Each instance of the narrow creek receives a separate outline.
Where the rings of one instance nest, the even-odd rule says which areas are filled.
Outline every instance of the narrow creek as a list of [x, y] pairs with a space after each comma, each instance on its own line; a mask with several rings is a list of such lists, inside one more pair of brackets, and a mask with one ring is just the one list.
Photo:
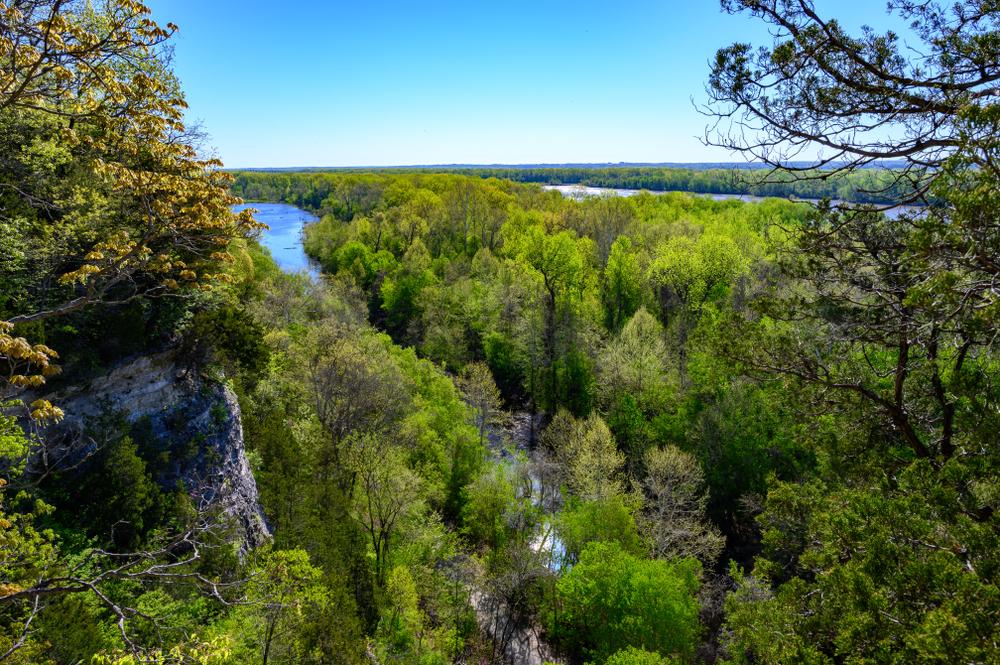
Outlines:
[[[504, 424], [489, 432], [487, 444], [494, 458], [513, 476], [509, 478], [520, 491], [522, 499], [528, 499], [535, 508], [540, 508], [544, 516], [537, 528], [529, 546], [542, 557], [541, 565], [554, 572], [559, 571], [564, 565], [565, 548], [556, 534], [551, 517], [554, 508], [562, 502], [557, 486], [553, 491], [554, 477], [550, 461], [547, 480], [539, 476], [546, 473], [546, 465], [539, 463], [543, 453], [538, 447], [538, 441], [547, 422], [544, 414], [533, 414], [527, 409], [515, 409]], [[493, 596], [486, 585], [470, 587], [470, 600], [476, 612], [478, 624], [494, 641], [494, 646], [502, 649], [505, 662], [517, 665], [537, 665], [562, 662], [557, 652], [542, 639], [543, 630], [541, 625], [510, 614], [510, 608]]]
[[[306, 224], [318, 221], [318, 217], [291, 205], [276, 203], [253, 203], [235, 207], [236, 211], [252, 207], [259, 211], [254, 217], [271, 228], [261, 234], [260, 243], [268, 249], [280, 268], [287, 272], [304, 271], [317, 280], [321, 271], [319, 265], [305, 254], [302, 239], [303, 228]], [[558, 662], [558, 656], [542, 641], [540, 625], [525, 626], [507, 620], [504, 608], [483, 589], [472, 587], [470, 591], [470, 598], [482, 629], [493, 637], [496, 632], [502, 632], [501, 641], [506, 661], [518, 665], [541, 665], [545, 662]], [[511, 412], [508, 422], [490, 432], [488, 445], [496, 458], [513, 468], [515, 464], [514, 455], [523, 455], [530, 460], [536, 454], [539, 437], [545, 422], [544, 414], [533, 414], [528, 410], [522, 409]], [[535, 551], [548, 554], [548, 566], [556, 571], [561, 565], [565, 549], [557, 536], [550, 519], [545, 518], [531, 545]], [[541, 481], [534, 471], [529, 471], [531, 500], [537, 507], [541, 490]]]
[[[495, 429], [488, 434], [488, 446], [494, 457], [503, 462], [512, 471], [518, 462], [516, 457], [524, 457], [528, 462], [526, 481], [521, 480], [522, 498], [528, 498], [535, 507], [550, 515], [552, 511], [552, 501], [561, 504], [561, 496], [553, 496], [552, 482], [545, 484], [535, 463], [541, 454], [538, 448], [540, 438], [547, 421], [544, 413], [533, 414], [526, 409], [510, 411], [510, 417], [504, 425]], [[548, 567], [558, 571], [564, 564], [563, 559], [565, 548], [555, 531], [554, 525], [549, 517], [545, 517], [533, 539], [532, 546], [534, 551], [548, 553]], [[555, 494], [559, 494], [559, 489], [554, 489]]]

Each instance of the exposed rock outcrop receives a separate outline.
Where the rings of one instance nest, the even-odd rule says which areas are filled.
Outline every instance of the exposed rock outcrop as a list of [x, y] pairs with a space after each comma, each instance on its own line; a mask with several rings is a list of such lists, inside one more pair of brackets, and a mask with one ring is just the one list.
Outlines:
[[270, 537], [270, 529], [260, 509], [258, 491], [245, 450], [240, 409], [236, 395], [225, 384], [199, 377], [179, 366], [176, 350], [142, 356], [119, 365], [103, 377], [44, 396], [65, 411], [66, 417], [62, 422], [49, 428], [47, 436], [83, 432], [87, 416], [96, 416], [109, 406], [115, 410], [126, 410], [132, 423], [147, 417], [154, 440], [181, 445], [186, 453], [172, 462], [170, 470], [158, 479], [166, 489], [174, 489], [179, 479], [189, 491], [199, 487], [210, 488], [207, 496], [214, 500], [222, 500], [228, 512], [238, 519], [244, 530], [244, 546], [253, 546]]

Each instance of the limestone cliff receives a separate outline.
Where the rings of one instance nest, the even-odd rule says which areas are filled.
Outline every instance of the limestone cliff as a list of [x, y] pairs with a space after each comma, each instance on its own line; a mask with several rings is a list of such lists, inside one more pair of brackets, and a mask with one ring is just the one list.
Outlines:
[[258, 490], [245, 452], [240, 410], [236, 395], [225, 384], [193, 376], [178, 365], [176, 350], [139, 357], [119, 365], [103, 377], [44, 396], [66, 412], [66, 418], [55, 427], [64, 432], [82, 431], [86, 417], [96, 415], [106, 403], [116, 410], [127, 410], [131, 422], [147, 417], [155, 439], [184, 443], [190, 453], [172, 464], [171, 471], [159, 481], [171, 490], [180, 479], [189, 490], [198, 486], [214, 488], [209, 495], [214, 499], [224, 498], [226, 510], [237, 518], [245, 531], [244, 545], [252, 546], [270, 537], [270, 531], [259, 505]]

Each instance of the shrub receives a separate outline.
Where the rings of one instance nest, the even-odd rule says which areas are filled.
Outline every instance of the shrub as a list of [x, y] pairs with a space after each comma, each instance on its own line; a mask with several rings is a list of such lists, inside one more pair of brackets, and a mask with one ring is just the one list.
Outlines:
[[578, 564], [557, 582], [557, 606], [548, 615], [550, 634], [577, 656], [603, 663], [620, 650], [633, 646], [686, 662], [693, 660], [695, 643], [700, 633], [699, 616], [700, 604], [696, 596], [701, 565], [695, 559], [684, 559], [672, 563], [637, 558], [626, 552], [616, 542], [586, 544]]

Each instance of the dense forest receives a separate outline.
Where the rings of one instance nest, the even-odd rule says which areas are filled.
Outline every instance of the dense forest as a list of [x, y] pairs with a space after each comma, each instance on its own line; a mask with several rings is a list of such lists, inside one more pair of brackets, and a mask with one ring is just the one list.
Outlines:
[[[184, 97], [170, 66], [171, 25], [161, 28], [132, 0], [78, 3], [11, 0], [0, 5], [0, 422], [0, 663], [136, 665], [550, 663], [607, 665], [1000, 663], [1000, 485], [996, 279], [1000, 271], [1000, 108], [995, 101], [998, 11], [972, 0], [945, 11], [923, 2], [899, 5], [932, 54], [911, 66], [897, 41], [871, 32], [853, 40], [802, 2], [723, 2], [773, 26], [775, 46], [755, 53], [741, 43], [720, 50], [709, 78], [712, 108], [723, 118], [741, 114], [743, 134], [712, 139], [776, 166], [746, 175], [755, 187], [827, 187], [814, 170], [782, 165], [773, 147], [810, 139], [838, 147], [828, 175], [937, 204], [892, 220], [870, 206], [839, 208], [771, 198], [749, 203], [678, 193], [565, 197], [509, 172], [227, 173], [205, 153], [204, 135], [183, 123]], [[304, 229], [304, 247], [323, 272], [283, 272], [261, 242], [267, 231], [241, 199], [279, 200], [316, 211], [322, 218]], [[705, 172], [608, 170], [588, 173], [538, 171], [532, 178], [649, 189], [673, 177], [690, 185]], [[909, 130], [869, 144], [856, 123], [878, 130], [904, 116]], [[892, 170], [867, 169], [875, 159], [904, 159]]]
[[[528, 168], [508, 167], [426, 167], [419, 170], [428, 174], [441, 173], [510, 180], [514, 182], [553, 185], [576, 185], [605, 189], [646, 190], [652, 192], [679, 192], [807, 199], [829, 199], [862, 204], [886, 204], [906, 200], [913, 190], [913, 182], [899, 182], [890, 170], [867, 169], [847, 174], [836, 174], [824, 169], [809, 170], [806, 177], [778, 172], [770, 179], [746, 170], [722, 168], [642, 167], [577, 168], [569, 167]], [[233, 193], [249, 201], [284, 201], [319, 210], [343, 177], [363, 175], [364, 170], [344, 169], [326, 173], [313, 170], [269, 172], [265, 170], [234, 172]], [[381, 168], [368, 171], [387, 176], [404, 173], [404, 169]]]

